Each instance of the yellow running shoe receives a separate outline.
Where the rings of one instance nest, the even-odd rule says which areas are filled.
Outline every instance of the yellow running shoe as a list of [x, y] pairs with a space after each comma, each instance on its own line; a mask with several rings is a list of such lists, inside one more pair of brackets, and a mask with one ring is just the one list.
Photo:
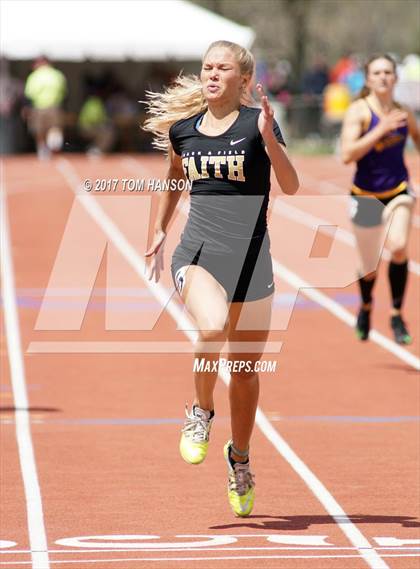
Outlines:
[[255, 484], [252, 473], [250, 471], [249, 461], [246, 463], [235, 462], [233, 468], [229, 459], [229, 453], [232, 443], [232, 439], [226, 443], [224, 450], [224, 454], [228, 467], [228, 497], [230, 505], [235, 515], [241, 517], [245, 517], [249, 515], [253, 509], [255, 493], [254, 488]]
[[204, 461], [207, 454], [209, 440], [209, 436], [213, 419], [213, 414], [209, 411], [204, 410], [195, 405], [189, 414], [187, 406], [185, 411], [186, 417], [180, 442], [180, 452], [183, 459], [190, 464], [199, 464]]

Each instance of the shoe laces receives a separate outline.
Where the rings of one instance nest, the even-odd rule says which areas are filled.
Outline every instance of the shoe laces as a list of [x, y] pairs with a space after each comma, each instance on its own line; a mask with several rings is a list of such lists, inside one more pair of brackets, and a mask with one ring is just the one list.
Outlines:
[[229, 477], [229, 490], [234, 492], [241, 496], [245, 495], [249, 490], [251, 488], [255, 486], [254, 476], [251, 472], [249, 468], [249, 463], [242, 463], [236, 462], [233, 467]]
[[211, 426], [211, 419], [206, 419], [204, 415], [199, 412], [199, 416], [195, 414], [193, 409], [190, 414], [187, 407], [186, 410], [186, 417], [184, 425], [182, 429], [182, 433], [196, 443], [205, 442], [208, 440], [210, 430]]

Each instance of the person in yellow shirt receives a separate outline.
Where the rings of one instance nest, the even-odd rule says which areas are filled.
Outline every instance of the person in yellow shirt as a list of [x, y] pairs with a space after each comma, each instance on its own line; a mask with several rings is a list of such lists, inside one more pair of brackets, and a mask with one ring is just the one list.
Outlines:
[[90, 156], [98, 156], [111, 150], [115, 139], [115, 135], [113, 125], [109, 118], [103, 99], [97, 93], [91, 93], [84, 102], [79, 114], [78, 121], [78, 127], [83, 137], [90, 143], [87, 152]]
[[324, 98], [324, 114], [326, 119], [332, 124], [341, 124], [344, 118], [346, 112], [351, 103], [351, 95], [347, 86], [342, 83], [330, 83], [325, 89], [323, 94]]
[[49, 157], [52, 151], [60, 150], [63, 142], [61, 106], [67, 92], [67, 82], [63, 73], [52, 66], [47, 57], [40, 57], [34, 62], [33, 70], [27, 78], [25, 86], [25, 97], [31, 102], [31, 108], [28, 114], [28, 120], [29, 126], [36, 140], [37, 151], [39, 159], [45, 159]]

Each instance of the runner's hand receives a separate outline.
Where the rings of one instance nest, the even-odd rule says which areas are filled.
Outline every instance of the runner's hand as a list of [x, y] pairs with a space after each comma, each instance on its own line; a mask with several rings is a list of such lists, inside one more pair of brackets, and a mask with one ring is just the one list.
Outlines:
[[404, 111], [399, 109], [394, 109], [385, 115], [381, 118], [379, 123], [379, 127], [382, 131], [383, 135], [385, 135], [397, 129], [407, 125], [408, 114]]
[[262, 107], [258, 120], [258, 126], [260, 131], [263, 138], [264, 139], [266, 135], [273, 135], [273, 125], [274, 111], [270, 104], [262, 86], [259, 82], [256, 86], [256, 89], [259, 96]]
[[164, 269], [164, 248], [163, 244], [166, 237], [166, 233], [164, 231], [160, 231], [156, 233], [151, 246], [145, 254], [145, 257], [152, 257], [151, 261], [149, 265], [148, 279], [152, 281], [153, 275], [155, 278], [155, 282], [158, 282], [160, 278], [160, 274]]

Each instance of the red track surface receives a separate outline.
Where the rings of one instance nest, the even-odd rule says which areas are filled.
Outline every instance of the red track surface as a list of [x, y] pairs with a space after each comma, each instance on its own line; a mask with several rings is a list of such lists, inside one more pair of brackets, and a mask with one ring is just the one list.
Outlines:
[[[171, 342], [188, 340], [166, 311], [151, 331], [106, 331], [103, 289], [107, 286], [107, 263], [104, 256], [95, 283], [95, 288], [80, 330], [35, 330], [35, 324], [75, 196], [63, 172], [63, 162], [40, 163], [30, 156], [4, 160], [4, 181], [8, 205], [17, 299], [34, 449], [51, 567], [125, 569], [148, 567], [288, 569], [356, 569], [370, 566], [318, 499], [257, 426], [252, 440], [252, 462], [258, 486], [254, 514], [248, 519], [233, 518], [226, 500], [226, 476], [222, 447], [229, 436], [229, 414], [226, 388], [221, 381], [216, 388], [216, 417], [208, 459], [201, 467], [190, 467], [178, 456], [178, 440], [185, 402], [192, 397], [192, 354], [106, 353], [34, 353], [49, 342]], [[381, 567], [413, 569], [420, 567], [419, 502], [419, 376], [413, 367], [374, 342], [357, 343], [351, 328], [301, 293], [286, 331], [273, 330], [269, 341], [284, 342], [280, 354], [266, 354], [265, 359], [277, 359], [277, 373], [262, 373], [260, 406], [279, 433], [330, 492], [385, 565]], [[2, 333], [1, 364], [1, 522], [2, 538], [17, 544], [0, 550], [0, 560], [6, 568], [32, 566], [26, 511], [33, 506], [26, 504], [16, 441], [15, 423], [20, 412], [15, 410], [5, 338]], [[82, 179], [164, 177], [165, 162], [158, 156], [116, 157], [92, 161], [78, 155], [65, 158], [65, 167]], [[318, 194], [347, 191], [351, 172], [332, 158], [294, 158], [304, 184], [300, 195]], [[302, 263], [284, 243], [292, 234], [304, 240], [316, 237], [312, 229], [273, 212], [271, 219], [272, 250], [283, 252], [279, 262], [303, 278]], [[418, 356], [419, 316], [418, 303], [419, 275], [411, 273], [406, 308], [407, 319], [417, 342], [405, 350]], [[388, 292], [384, 268], [376, 289], [374, 328], [388, 338]], [[82, 536], [144, 536], [149, 539], [127, 538], [112, 547], [112, 538], [95, 538], [96, 548], [57, 544], [57, 540]], [[344, 289], [325, 288], [324, 294], [356, 312], [357, 288], [353, 283]], [[139, 317], [148, 319], [158, 304], [137, 276]], [[284, 322], [284, 293], [292, 293], [292, 286], [275, 277], [279, 304], [275, 311], [274, 324]], [[184, 219], [180, 213], [167, 245], [167, 264]], [[418, 217], [412, 232], [412, 260], [420, 262]], [[236, 536], [231, 542], [198, 547], [194, 543], [216, 537]], [[419, 185], [419, 163], [409, 157], [413, 181]], [[74, 298], [59, 298], [63, 312], [74, 310]], [[163, 278], [164, 287], [172, 287], [168, 267]], [[392, 538], [417, 541], [381, 542], [374, 538]], [[343, 244], [343, 255], [351, 257], [351, 246]], [[101, 205], [105, 196], [94, 196]]]

